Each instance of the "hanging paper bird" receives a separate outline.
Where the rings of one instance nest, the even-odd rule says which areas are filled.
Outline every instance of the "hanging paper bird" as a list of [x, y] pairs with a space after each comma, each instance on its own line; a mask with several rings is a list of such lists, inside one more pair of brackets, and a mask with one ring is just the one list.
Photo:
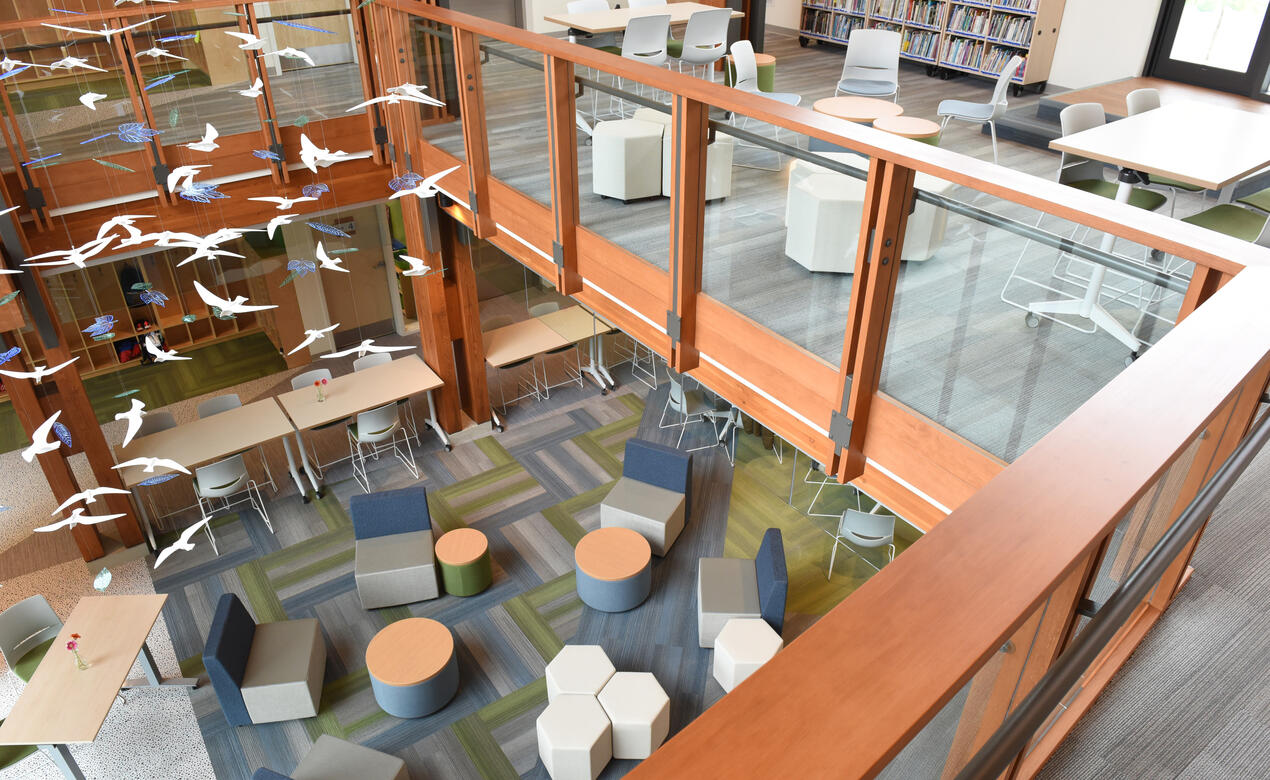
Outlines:
[[307, 225], [313, 229], [331, 235], [346, 238], [352, 238], [349, 234], [335, 227], [324, 223], [314, 222], [306, 222]]
[[302, 194], [307, 197], [318, 198], [325, 193], [330, 192], [329, 186], [323, 183], [314, 183], [303, 186], [301, 190]]
[[169, 299], [164, 293], [152, 289], [148, 289], [139, 296], [141, 301], [158, 306], [162, 308]]
[[269, 150], [253, 150], [252, 155], [257, 158], [272, 161], [282, 161], [282, 158], [277, 154]]
[[387, 186], [395, 192], [414, 188], [424, 177], [411, 171], [408, 171], [392, 179]]
[[95, 323], [93, 323], [81, 331], [95, 337], [110, 332], [115, 326], [116, 320], [113, 315], [104, 315], [96, 317]]
[[16, 346], [0, 354], [0, 366], [8, 362], [22, 352], [21, 348]]
[[298, 277], [302, 277], [317, 270], [317, 265], [314, 261], [293, 259], [288, 261], [286, 268], [295, 273]]

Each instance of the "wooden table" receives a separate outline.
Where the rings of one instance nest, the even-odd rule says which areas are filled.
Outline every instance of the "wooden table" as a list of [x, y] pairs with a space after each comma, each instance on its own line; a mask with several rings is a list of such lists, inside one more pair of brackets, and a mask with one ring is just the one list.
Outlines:
[[581, 306], [575, 305], [538, 317], [540, 321], [571, 343], [578, 343], [588, 339], [590, 364], [582, 368], [599, 386], [603, 394], [607, 394], [608, 390], [617, 386], [604, 365], [602, 335], [613, 331], [615, 328], [594, 316], [590, 311]]
[[[198, 681], [190, 678], [161, 679], [146, 641], [167, 598], [167, 594], [88, 596], [80, 600], [65, 623], [44, 660], [39, 665], [0, 730], [0, 745], [38, 745], [68, 778], [84, 779], [66, 745], [93, 743], [121, 687], [166, 686], [195, 687]], [[78, 670], [70, 652], [64, 648], [72, 633], [80, 634], [80, 655], [90, 666], [85, 670]], [[126, 676], [137, 659], [141, 659], [146, 679], [128, 680]]]
[[[1122, 169], [1115, 200], [1127, 203], [1135, 184], [1142, 183], [1138, 173], [1167, 176], [1186, 183], [1220, 191], [1219, 202], [1230, 202], [1236, 182], [1270, 163], [1270, 116], [1217, 106], [1182, 101], [1053, 140], [1050, 148], [1118, 166]], [[1065, 314], [1089, 319], [1125, 345], [1136, 355], [1142, 343], [1103, 308], [1099, 300], [1106, 267], [1095, 263], [1083, 298], [1032, 302], [1027, 307], [1029, 314]], [[1106, 253], [1114, 247], [1115, 237], [1105, 233], [1099, 248]]]
[[[624, 31], [629, 20], [636, 16], [659, 15], [671, 15], [671, 25], [685, 24], [692, 14], [701, 11], [718, 10], [717, 7], [691, 2], [671, 2], [666, 5], [638, 8], [625, 8], [591, 12], [555, 14], [543, 16], [545, 21], [593, 34]], [[744, 13], [733, 10], [732, 19], [744, 18]]]
[[[306, 470], [312, 476], [312, 470], [308, 467], [306, 449], [301, 438], [302, 431], [354, 416], [360, 412], [386, 405], [419, 393], [426, 394], [430, 414], [425, 422], [440, 438], [447, 450], [451, 447], [448, 437], [437, 420], [432, 391], [442, 386], [443, 382], [417, 354], [410, 355], [331, 379], [324, 389], [324, 401], [318, 402], [315, 388], [307, 387], [287, 392], [277, 397], [291, 422]], [[320, 497], [321, 492], [316, 479], [313, 484]]]
[[[517, 362], [549, 351], [567, 346], [572, 343], [537, 318], [531, 318], [483, 332], [483, 338], [486, 362], [495, 368], [501, 368]], [[495, 426], [500, 430], [504, 429], [503, 423], [496, 412], [491, 411]]]
[[897, 103], [876, 98], [853, 96], [839, 96], [819, 99], [813, 103], [813, 111], [858, 123], [870, 123], [882, 117], [898, 116], [902, 114], [904, 109]]
[[880, 117], [873, 122], [874, 128], [888, 132], [895, 135], [917, 140], [926, 140], [936, 138], [941, 134], [941, 128], [938, 123], [924, 118], [899, 115]]
[[[141, 457], [160, 457], [175, 461], [193, 471], [194, 467], [219, 460], [277, 438], [282, 438], [290, 474], [303, 496], [306, 492], [287, 438], [293, 428], [273, 398], [265, 398], [242, 406], [135, 439], [117, 452], [117, 461], [122, 462]], [[125, 487], [134, 488], [147, 479], [171, 473], [170, 469], [157, 468], [148, 474], [142, 467], [130, 467], [119, 472]], [[152, 548], [155, 542], [149, 519], [144, 508], [144, 502], [137, 501]]]

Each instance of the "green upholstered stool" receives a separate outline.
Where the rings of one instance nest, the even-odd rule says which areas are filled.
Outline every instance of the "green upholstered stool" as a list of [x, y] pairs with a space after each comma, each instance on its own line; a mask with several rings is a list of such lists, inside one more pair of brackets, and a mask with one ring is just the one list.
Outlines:
[[24, 654], [14, 666], [14, 671], [21, 680], [28, 682], [55, 640], [55, 638], [34, 646], [31, 650]]
[[477, 594], [488, 588], [492, 581], [492, 569], [486, 536], [480, 531], [470, 528], [460, 528], [445, 533], [436, 543], [434, 552], [441, 571], [442, 580], [446, 591], [454, 596], [468, 596]]
[[[757, 68], [757, 81], [759, 90], [763, 92], [774, 92], [774, 84], [776, 59], [771, 54], [755, 53]], [[735, 71], [731, 54], [725, 58], [724, 84], [731, 87], [735, 81]]]
[[873, 123], [874, 128], [934, 146], [938, 146], [941, 134], [941, 126], [936, 122], [918, 117], [898, 115], [878, 118]]
[[[1118, 187], [1117, 183], [1101, 179], [1080, 180], [1064, 183], [1068, 186], [1110, 199], [1115, 199]], [[1152, 211], [1158, 209], [1167, 201], [1167, 197], [1160, 193], [1140, 188], [1134, 188], [1128, 201], [1130, 205]]]
[[1194, 215], [1183, 218], [1182, 221], [1232, 236], [1247, 241], [1255, 241], [1260, 235], [1267, 221], [1267, 216], [1232, 204], [1221, 204]]
[[[1237, 202], [1251, 206], [1264, 212], [1270, 212], [1270, 188], [1267, 188], [1242, 198], [1239, 198]], [[1155, 177], [1151, 177], [1153, 181], [1156, 181]]]
[[[31, 755], [37, 751], [36, 745], [0, 745], [0, 770], [10, 768]], [[3, 724], [3, 719], [0, 719], [0, 724]]]

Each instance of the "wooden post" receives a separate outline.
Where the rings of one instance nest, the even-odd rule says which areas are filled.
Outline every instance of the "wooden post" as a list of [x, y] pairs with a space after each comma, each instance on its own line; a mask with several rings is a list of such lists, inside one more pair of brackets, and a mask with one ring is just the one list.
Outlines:
[[696, 344], [697, 299], [701, 286], [704, 239], [705, 186], [709, 107], [705, 104], [676, 95], [672, 106], [671, 209], [671, 304], [673, 308], [668, 314], [667, 328], [672, 340], [671, 366], [682, 373], [698, 366], [700, 359]]
[[479, 35], [467, 30], [454, 28], [454, 45], [458, 74], [463, 134], [469, 177], [469, 204], [474, 216], [474, 232], [478, 238], [489, 238], [496, 231], [491, 213], [489, 189], [490, 161], [486, 128], [486, 119], [480, 61]]
[[560, 293], [569, 295], [582, 291], [582, 279], [577, 270], [577, 230], [579, 219], [576, 113], [574, 86], [574, 68], [571, 62], [548, 56], [545, 67], [548, 136], [552, 177], [552, 201], [556, 233], [554, 245], [554, 257], [558, 270], [556, 284]]

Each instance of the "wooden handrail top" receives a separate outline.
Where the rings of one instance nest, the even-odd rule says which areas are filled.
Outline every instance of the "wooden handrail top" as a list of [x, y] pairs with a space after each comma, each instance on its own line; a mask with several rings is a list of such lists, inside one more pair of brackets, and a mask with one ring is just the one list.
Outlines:
[[863, 777], [881, 770], [1002, 645], [1147, 491], [1246, 381], [1270, 362], [1270, 320], [1264, 316], [1264, 302], [1270, 294], [1270, 268], [1243, 271], [1153, 348], [905, 552], [804, 633], [733, 692], [722, 698], [633, 771], [630, 777]]

